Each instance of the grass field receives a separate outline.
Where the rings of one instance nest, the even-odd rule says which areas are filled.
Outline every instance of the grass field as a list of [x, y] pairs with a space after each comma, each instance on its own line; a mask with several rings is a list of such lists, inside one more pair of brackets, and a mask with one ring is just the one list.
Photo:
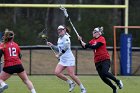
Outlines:
[[[61, 80], [54, 76], [30, 76], [29, 78], [33, 83], [37, 91], [37, 93], [69, 93], [68, 91], [68, 87], [67, 83]], [[112, 92], [111, 88], [106, 85], [102, 82], [98, 76], [79, 76], [84, 85], [87, 89], [87, 93], [112, 93]], [[122, 90], [118, 90], [118, 93], [140, 93], [140, 76], [118, 76], [117, 78], [121, 79], [122, 80], [124, 84], [124, 88]], [[8, 83], [9, 87], [4, 93], [30, 93], [26, 87], [22, 82], [17, 76], [12, 76], [11, 78], [6, 81]], [[70, 93], [80, 93], [79, 87], [77, 86], [76, 86], [74, 91]]]

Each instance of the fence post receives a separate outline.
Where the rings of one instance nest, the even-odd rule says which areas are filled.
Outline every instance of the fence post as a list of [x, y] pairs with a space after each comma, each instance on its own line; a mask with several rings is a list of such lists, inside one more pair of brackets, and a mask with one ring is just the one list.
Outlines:
[[78, 55], [77, 57], [78, 52], [78, 48], [76, 48], [75, 51], [75, 73], [77, 76], [78, 69], [77, 64], [78, 66]]
[[2, 62], [0, 62], [0, 74], [2, 70]]
[[30, 49], [29, 53], [30, 51], [30, 56], [29, 61], [30, 59], [29, 71], [29, 75], [33, 74], [31, 73], [32, 71], [32, 49]]

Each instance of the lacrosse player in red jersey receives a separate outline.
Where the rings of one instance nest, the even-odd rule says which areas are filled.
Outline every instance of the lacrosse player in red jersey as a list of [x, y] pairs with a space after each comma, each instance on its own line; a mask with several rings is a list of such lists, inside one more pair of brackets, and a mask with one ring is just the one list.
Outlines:
[[94, 53], [94, 61], [96, 68], [97, 71], [100, 77], [104, 82], [105, 83], [110, 86], [113, 90], [113, 93], [117, 93], [117, 87], [110, 81], [112, 80], [116, 83], [119, 88], [121, 89], [123, 88], [123, 84], [121, 80], [116, 79], [109, 71], [110, 65], [110, 56], [106, 48], [106, 41], [104, 37], [102, 35], [103, 31], [103, 27], [98, 27], [94, 29], [92, 33], [93, 35], [93, 39], [91, 40], [87, 43], [83, 42], [81, 37], [78, 37], [79, 41], [80, 40], [82, 41], [80, 42], [83, 48], [89, 48], [93, 49]]
[[3, 54], [4, 56], [4, 65], [3, 70], [0, 74], [0, 85], [1, 85], [0, 89], [0, 93], [2, 93], [6, 88], [7, 90], [8, 86], [4, 81], [6, 81], [12, 74], [17, 73], [17, 74], [27, 86], [28, 88], [31, 92], [32, 93], [36, 93], [36, 92], [32, 83], [29, 79], [25, 71], [24, 70], [24, 69], [21, 62], [21, 56], [20, 49], [18, 45], [18, 44], [13, 41], [14, 37], [14, 32], [12, 31], [10, 31], [7, 29], [4, 34], [3, 40], [4, 39], [3, 43], [0, 44], [0, 61]]
[[[69, 84], [69, 92], [71, 92], [74, 88], [76, 84], [75, 85], [75, 81], [80, 87], [81, 91], [81, 93], [86, 93], [86, 90], [82, 83], [81, 83], [79, 79], [75, 74], [75, 58], [71, 50], [71, 46], [70, 35], [66, 32], [68, 32], [68, 30], [65, 26], [61, 25], [57, 27], [57, 29], [59, 36], [57, 43], [57, 46], [53, 45], [51, 42], [47, 42], [47, 45], [51, 46], [54, 50], [58, 51], [58, 55], [55, 56], [59, 59], [59, 62], [56, 67], [55, 72], [56, 76], [61, 79], [65, 81]], [[66, 69], [68, 73], [68, 75], [73, 79], [71, 80], [69, 79], [61, 72]]]

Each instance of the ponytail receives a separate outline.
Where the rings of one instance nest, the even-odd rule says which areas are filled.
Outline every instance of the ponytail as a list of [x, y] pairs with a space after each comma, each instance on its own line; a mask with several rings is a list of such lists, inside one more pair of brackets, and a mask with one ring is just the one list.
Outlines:
[[69, 33], [70, 33], [70, 30], [66, 27], [65, 26], [66, 32], [66, 36], [67, 34], [70, 38], [71, 37]]
[[6, 29], [4, 34], [3, 39], [4, 43], [6, 43], [10, 41], [14, 38], [14, 32], [12, 31], [8, 31], [10, 30]]

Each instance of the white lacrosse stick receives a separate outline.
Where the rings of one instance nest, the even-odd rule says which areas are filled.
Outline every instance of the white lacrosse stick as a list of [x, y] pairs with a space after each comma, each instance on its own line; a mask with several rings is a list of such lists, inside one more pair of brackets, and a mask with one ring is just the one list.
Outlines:
[[[67, 18], [71, 25], [77, 36], [79, 39], [80, 35], [78, 33], [71, 20], [69, 17], [68, 12], [67, 14], [67, 9], [65, 8], [61, 5], [60, 4], [60, 8], [63, 12], [65, 17]], [[82, 41], [81, 39], [80, 41]]]
[[60, 8], [63, 12], [66, 18], [70, 17], [69, 16], [67, 12], [67, 8], [66, 10], [61, 4], [60, 7]]

